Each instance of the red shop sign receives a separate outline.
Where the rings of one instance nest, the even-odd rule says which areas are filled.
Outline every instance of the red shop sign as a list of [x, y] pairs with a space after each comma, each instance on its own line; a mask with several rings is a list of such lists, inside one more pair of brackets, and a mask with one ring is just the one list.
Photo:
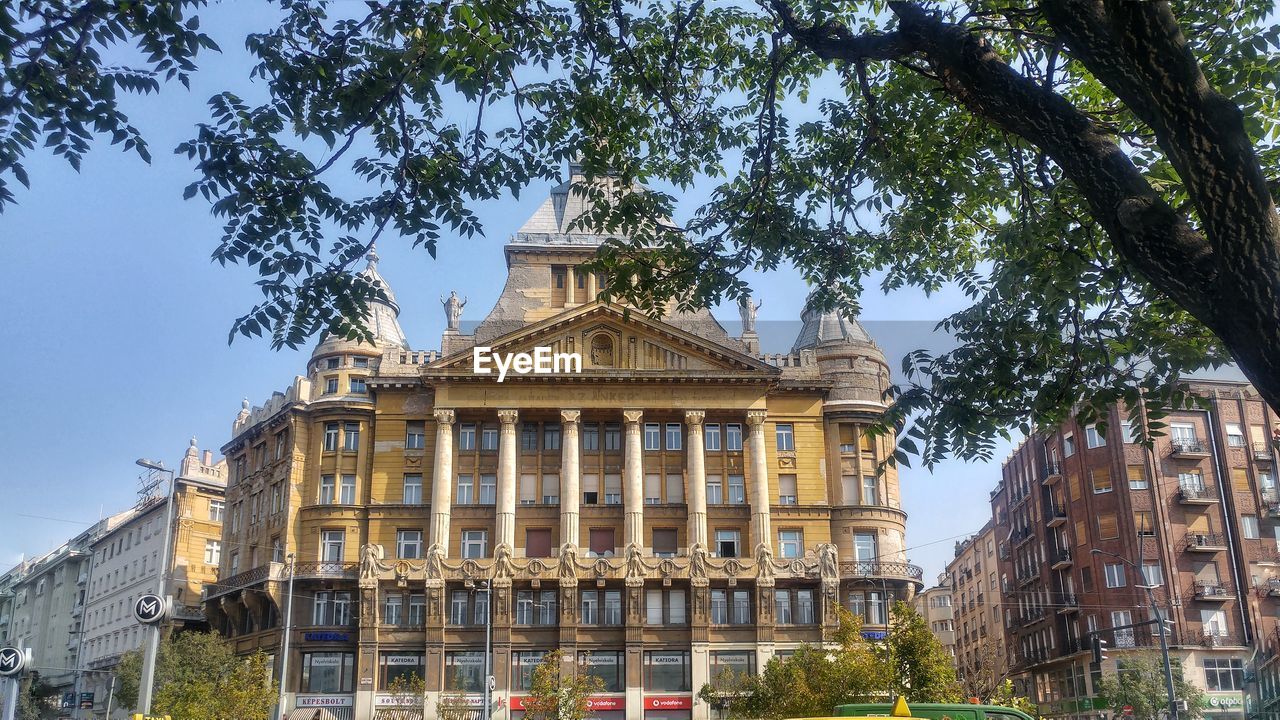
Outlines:
[[692, 697], [688, 696], [652, 696], [644, 698], [644, 705], [645, 709], [692, 709]]

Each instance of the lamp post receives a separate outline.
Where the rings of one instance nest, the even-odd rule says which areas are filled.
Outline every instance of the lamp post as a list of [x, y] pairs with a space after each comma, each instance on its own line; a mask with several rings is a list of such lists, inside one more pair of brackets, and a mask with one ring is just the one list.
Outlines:
[[490, 581], [485, 580], [480, 583], [476, 592], [485, 594], [485, 649], [483, 669], [483, 714], [480, 720], [489, 720], [491, 711], [492, 685], [492, 670], [491, 655], [492, 633], [492, 590]]
[[[169, 479], [167, 497], [162, 549], [160, 560], [157, 594], [162, 598], [167, 599], [170, 545], [172, 537], [173, 502], [175, 491], [175, 474], [161, 462], [144, 459], [137, 459], [136, 464], [154, 473], [167, 474]], [[144, 660], [139, 688], [140, 711], [142, 715], [150, 715], [154, 685], [155, 669], [163, 623], [155, 622], [151, 628]]]
[[284, 720], [285, 710], [285, 698], [287, 683], [288, 662], [290, 649], [291, 621], [293, 601], [293, 593], [295, 570], [295, 553], [289, 553], [287, 558], [289, 574], [285, 620], [284, 624], [279, 683], [277, 720]]
[[[1157, 606], [1153, 591], [1155, 585], [1145, 583], [1139, 586], [1145, 591], [1157, 630], [1160, 642], [1167, 695], [1169, 720], [1174, 720], [1178, 718], [1177, 704], [1170, 657], [1166, 635], [1166, 628], [1163, 615]], [[1136, 573], [1146, 581], [1146, 577], [1140, 567], [1130, 560], [1117, 554], [1096, 548], [1092, 548], [1091, 553], [1109, 556], [1121, 561], [1134, 569]]]

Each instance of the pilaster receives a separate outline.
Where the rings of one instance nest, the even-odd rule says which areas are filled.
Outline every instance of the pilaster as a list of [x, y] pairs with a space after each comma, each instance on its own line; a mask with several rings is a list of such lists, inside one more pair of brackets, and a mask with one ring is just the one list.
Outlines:
[[452, 498], [453, 453], [452, 428], [456, 415], [454, 409], [434, 409], [436, 425], [435, 452], [432, 477], [432, 492], [429, 537], [434, 552], [447, 557], [449, 553], [449, 539]]
[[686, 463], [688, 486], [687, 494], [689, 515], [688, 522], [688, 546], [692, 547], [699, 544], [706, 547], [708, 542], [704, 428], [705, 411], [692, 410], [685, 413], [685, 420], [688, 438]]
[[770, 491], [768, 466], [765, 445], [764, 422], [768, 412], [762, 410], [752, 410], [747, 412], [746, 419], [749, 426], [748, 448], [750, 457], [752, 492], [752, 528], [757, 548], [762, 546], [772, 552], [772, 543], [770, 523]]
[[623, 410], [625, 426], [624, 491], [624, 536], [623, 547], [629, 547], [633, 544], [643, 547], [643, 451], [641, 422], [643, 415], [642, 410]]
[[517, 444], [516, 424], [518, 417], [518, 411], [513, 409], [504, 409], [497, 412], [501, 424], [500, 433], [497, 486], [496, 535], [494, 546], [495, 557], [499, 547], [505, 545], [508, 550], [514, 548], [517, 465]]
[[561, 410], [562, 435], [561, 486], [560, 496], [561, 522], [560, 542], [578, 547], [580, 543], [580, 512], [579, 508], [581, 497], [580, 483], [581, 479], [579, 442], [581, 410]]

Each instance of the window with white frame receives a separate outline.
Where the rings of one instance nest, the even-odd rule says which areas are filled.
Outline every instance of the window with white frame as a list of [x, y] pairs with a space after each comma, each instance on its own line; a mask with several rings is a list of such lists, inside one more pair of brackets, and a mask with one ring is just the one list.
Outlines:
[[778, 479], [779, 481], [779, 505], [796, 505], [798, 501], [797, 498], [797, 476], [794, 474], [780, 474]]
[[475, 503], [474, 488], [474, 475], [467, 473], [462, 473], [457, 476], [457, 490], [455, 496], [455, 503], [465, 505]]
[[499, 427], [492, 425], [483, 425], [481, 429], [480, 446], [481, 451], [489, 452], [498, 450], [500, 436]]
[[1124, 587], [1126, 583], [1125, 569], [1123, 565], [1119, 563], [1109, 563], [1104, 566], [1106, 585], [1107, 588], [1115, 588]]
[[1106, 442], [1105, 435], [1101, 432], [1096, 424], [1092, 424], [1085, 427], [1086, 441], [1086, 445], [1089, 449], [1105, 446]]
[[798, 558], [803, 555], [803, 531], [792, 529], [779, 530], [779, 552], [781, 557], [787, 559]]
[[360, 428], [359, 423], [349, 422], [344, 424], [343, 431], [344, 450], [353, 452], [359, 450]]
[[1226, 423], [1226, 430], [1227, 444], [1231, 447], [1244, 447], [1245, 443], [1245, 437], [1241, 424]]
[[487, 531], [483, 530], [464, 530], [462, 533], [462, 558], [483, 558], [487, 556]]
[[482, 473], [479, 477], [479, 504], [484, 505], [496, 505], [496, 475], [489, 473]]
[[721, 558], [735, 558], [739, 557], [740, 545], [740, 532], [737, 530], [716, 530], [715, 537], [717, 556]]
[[476, 448], [476, 432], [477, 428], [475, 423], [462, 423], [459, 425], [458, 438], [458, 450], [463, 451], [474, 451]]
[[721, 429], [718, 423], [704, 425], [704, 447], [706, 451], [721, 451]]
[[728, 504], [745, 504], [745, 477], [742, 475], [728, 475]]
[[742, 425], [739, 423], [730, 423], [725, 425], [725, 450], [732, 452], [740, 452], [743, 448], [743, 436]]
[[423, 500], [422, 492], [423, 488], [423, 476], [420, 474], [405, 474], [403, 479], [402, 502], [405, 504], [421, 504]]
[[406, 438], [405, 445], [406, 449], [415, 450], [420, 450], [425, 448], [425, 421], [409, 421], [406, 426]]
[[345, 474], [341, 476], [341, 482], [339, 492], [339, 503], [348, 505], [355, 504], [356, 500], [356, 480], [355, 475], [349, 474]]
[[422, 555], [422, 530], [397, 530], [397, 557], [401, 559], [419, 559]]
[[644, 450], [649, 451], [657, 451], [661, 449], [661, 425], [658, 423], [645, 423], [644, 428]]
[[320, 490], [318, 500], [320, 504], [333, 504], [336, 499], [336, 479], [334, 475], [322, 475], [320, 479]]
[[793, 451], [795, 448], [793, 424], [787, 423], [778, 423], [775, 426], [776, 450], [781, 451]]
[[342, 562], [344, 558], [345, 535], [345, 531], [340, 529], [321, 530], [321, 562]]
[[676, 451], [681, 450], [683, 445], [682, 438], [682, 425], [678, 423], [668, 423], [665, 427], [665, 446], [667, 450], [672, 450]]
[[220, 564], [221, 543], [217, 540], [206, 540], [204, 558], [204, 564], [209, 565], [216, 566]]
[[1075, 453], [1075, 445], [1074, 436], [1071, 434], [1066, 434], [1063, 439], [1063, 453], [1064, 457], [1072, 457]]
[[336, 422], [330, 422], [325, 424], [323, 440], [323, 451], [336, 451], [339, 439], [339, 424]]

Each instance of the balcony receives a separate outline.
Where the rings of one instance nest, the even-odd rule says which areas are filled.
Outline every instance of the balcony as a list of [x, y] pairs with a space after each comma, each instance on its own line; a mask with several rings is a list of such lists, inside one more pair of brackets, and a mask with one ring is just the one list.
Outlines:
[[1205, 647], [1225, 647], [1241, 645], [1243, 641], [1233, 634], [1224, 630], [1198, 629], [1188, 629], [1179, 638], [1182, 645], [1197, 645]]
[[1062, 476], [1062, 472], [1061, 463], [1057, 462], [1046, 462], [1042, 468], [1042, 483], [1046, 486], [1051, 486], [1061, 480]]
[[1026, 585], [1039, 578], [1041, 573], [1038, 567], [1027, 572], [1018, 574], [1017, 578], [1020, 586]]
[[1255, 442], [1251, 444], [1252, 454], [1255, 461], [1262, 462], [1272, 462], [1272, 456], [1271, 447], [1266, 443]]
[[1018, 528], [1013, 531], [1012, 535], [1015, 545], [1019, 545], [1035, 537], [1034, 534], [1030, 528]]
[[1188, 533], [1184, 536], [1185, 550], [1192, 552], [1218, 552], [1226, 549], [1226, 545], [1224, 537], [1220, 534], [1214, 533]]
[[1046, 505], [1044, 513], [1047, 526], [1051, 528], [1059, 526], [1067, 522], [1067, 514], [1066, 507], [1062, 504], [1053, 502]]
[[1171, 455], [1175, 457], [1196, 458], [1209, 456], [1209, 452], [1208, 448], [1202, 441], [1193, 439], [1191, 440], [1174, 440], [1171, 444]]
[[1079, 598], [1073, 593], [1059, 593], [1056, 598], [1058, 607], [1057, 614], [1068, 614], [1080, 612]]
[[1235, 599], [1236, 595], [1232, 584], [1226, 581], [1219, 580], [1210, 582], [1202, 581], [1196, 581], [1193, 585], [1193, 593], [1196, 600], [1219, 602]]
[[1219, 501], [1213, 489], [1200, 485], [1183, 485], [1179, 487], [1178, 496], [1178, 502], [1185, 505], [1210, 505]]
[[922, 582], [923, 571], [921, 567], [906, 563], [888, 562], [854, 561], [856, 562], [840, 562], [841, 577], [859, 577], [901, 579]]
[[[1280, 578], [1271, 577], [1264, 580], [1258, 587], [1259, 594], [1272, 597], [1280, 597]], [[1280, 632], [1280, 627], [1276, 629]]]
[[1071, 567], [1073, 561], [1070, 549], [1059, 549], [1052, 557], [1051, 569], [1055, 571]]
[[1261, 496], [1265, 512], [1268, 517], [1275, 518], [1280, 517], [1280, 492], [1272, 488], [1264, 488], [1261, 493]]

